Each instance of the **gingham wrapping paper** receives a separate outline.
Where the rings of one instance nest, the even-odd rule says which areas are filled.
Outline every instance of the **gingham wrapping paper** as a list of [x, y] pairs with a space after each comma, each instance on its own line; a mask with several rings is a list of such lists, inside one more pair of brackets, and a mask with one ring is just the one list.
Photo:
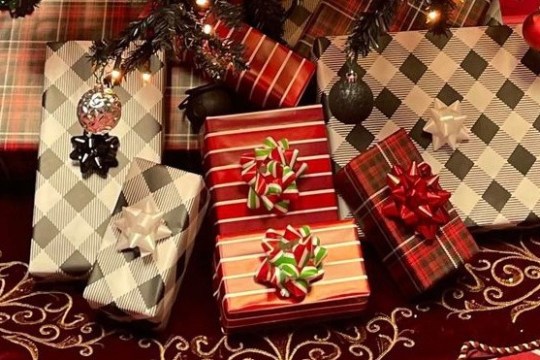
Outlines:
[[[156, 329], [161, 329], [165, 327], [187, 268], [196, 237], [203, 221], [208, 203], [208, 194], [201, 176], [141, 159], [135, 159], [132, 163], [103, 239], [98, 255], [83, 295], [93, 309], [99, 309], [115, 320], [134, 322]], [[155, 252], [145, 257], [140, 257], [137, 250], [116, 251], [116, 244], [120, 234], [114, 223], [121, 216], [122, 208], [140, 203], [149, 199], [154, 202], [159, 210], [165, 213], [163, 217], [167, 226], [173, 232], [171, 237], [158, 241]]]
[[229, 39], [244, 45], [244, 57], [249, 65], [249, 69], [239, 72], [233, 69], [229, 68], [223, 79], [225, 83], [248, 101], [262, 108], [271, 109], [296, 106], [299, 102], [316, 70], [315, 64], [308, 60], [299, 56], [287, 47], [273, 40], [252, 27], [245, 25], [230, 29], [222, 22], [218, 21], [214, 28], [217, 35], [224, 39]]
[[266, 326], [270, 324], [299, 323], [308, 320], [358, 315], [366, 307], [370, 292], [370, 288], [364, 264], [364, 259], [356, 225], [352, 219], [349, 220], [310, 224], [312, 234], [318, 235], [322, 246], [328, 250], [328, 254], [323, 263], [324, 275], [322, 279], [314, 283], [306, 298], [300, 302], [289, 299], [282, 299], [276, 293], [276, 289], [256, 282], [254, 277], [264, 255], [261, 246], [261, 240], [264, 236], [264, 232], [241, 235], [218, 236], [216, 242], [216, 266], [214, 277], [215, 296], [221, 313], [221, 322], [225, 331], [230, 332]]
[[[352, 30], [353, 22], [362, 12], [369, 11], [372, 5], [372, 0], [321, 0], [315, 10], [304, 30], [303, 34], [294, 49], [299, 54], [306, 57], [310, 55], [314, 41], [320, 37], [329, 36], [346, 35]], [[399, 2], [395, 17], [390, 27], [390, 31], [402, 31], [426, 29], [426, 12], [424, 8], [426, 1], [421, 1], [419, 7], [412, 1], [405, 0]], [[450, 19], [451, 25], [456, 27], [481, 25], [491, 0], [455, 0], [457, 6]]]
[[[212, 198], [213, 223], [217, 234], [224, 235], [233, 235], [244, 232], [262, 231], [272, 227], [301, 226], [311, 222], [333, 221], [338, 219], [337, 197], [335, 192], [325, 124], [321, 104], [303, 107], [272, 110], [223, 116], [209, 117], [205, 123], [203, 167], [205, 172], [205, 180]], [[267, 137], [273, 137], [277, 142], [283, 138], [288, 139], [290, 148], [299, 150], [298, 162], [305, 162], [309, 168], [297, 181], [299, 197], [291, 202], [287, 214], [280, 216], [269, 212], [262, 207], [253, 211], [247, 207], [249, 185], [242, 179], [240, 159], [245, 153], [252, 153], [253, 149], [261, 147]]]
[[[540, 212], [540, 162], [536, 161], [540, 153], [540, 144], [537, 140], [540, 127], [540, 61], [540, 55], [529, 50], [522, 38], [520, 28], [501, 27], [452, 29], [452, 37], [434, 37], [424, 32], [405, 32], [386, 37], [380, 54], [374, 53], [359, 60], [363, 78], [373, 91], [375, 98], [375, 107], [369, 119], [358, 125], [346, 125], [332, 117], [328, 124], [332, 158], [338, 168], [343, 167], [359, 153], [400, 128], [407, 130], [424, 159], [441, 176], [441, 186], [452, 193], [451, 201], [467, 226], [485, 229], [537, 223]], [[462, 100], [462, 112], [468, 116], [465, 125], [471, 132], [471, 139], [459, 145], [455, 152], [446, 146], [434, 153], [430, 135], [422, 131], [436, 97], [448, 105], [457, 100]], [[346, 37], [337, 37], [328, 41], [322, 41], [327, 47], [318, 64], [318, 86], [326, 95], [339, 78], [338, 73], [345, 60], [342, 51]], [[342, 216], [346, 216], [348, 209], [341, 205]]]
[[152, 79], [145, 85], [140, 76], [130, 75], [122, 85], [114, 88], [122, 103], [122, 118], [110, 134], [119, 138], [120, 146], [117, 156], [119, 166], [111, 169], [105, 179], [95, 174], [84, 180], [79, 167], [68, 158], [73, 149], [70, 138], [84, 132], [77, 119], [76, 107], [81, 95], [96, 84], [87, 55], [91, 42], [65, 42], [48, 44], [43, 101], [43, 115], [38, 156], [39, 166], [37, 173], [33, 228], [29, 269], [30, 273], [46, 280], [60, 279], [65, 280], [87, 276], [94, 261], [110, 216], [132, 159], [138, 157], [160, 162], [162, 149], [162, 129], [163, 95], [165, 75], [164, 62], [155, 56], [151, 62]]
[[346, 195], [346, 199], [366, 236], [367, 240], [374, 245], [380, 257], [403, 292], [410, 296], [424, 292], [450, 273], [456, 270], [469, 260], [478, 250], [476, 243], [453, 208], [446, 206], [450, 216], [449, 222], [441, 227], [434, 241], [426, 241], [398, 221], [390, 219], [383, 214], [382, 209], [391, 200], [386, 178], [391, 169], [395, 164], [407, 169], [413, 161], [421, 163], [423, 159], [404, 130], [400, 130], [358, 156], [336, 174], [336, 187], [340, 193]]

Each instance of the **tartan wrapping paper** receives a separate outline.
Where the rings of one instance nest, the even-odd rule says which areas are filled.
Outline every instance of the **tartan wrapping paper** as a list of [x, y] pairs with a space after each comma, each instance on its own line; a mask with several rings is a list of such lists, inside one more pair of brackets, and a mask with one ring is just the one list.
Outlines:
[[[166, 325], [189, 261], [197, 234], [203, 221], [208, 203], [208, 194], [201, 176], [141, 159], [135, 159], [132, 163], [104, 236], [103, 241], [83, 295], [92, 308], [101, 310], [115, 320], [133, 322], [156, 329], [163, 329]], [[120, 233], [114, 223], [122, 215], [122, 208], [140, 203], [149, 199], [155, 203], [158, 209], [165, 213], [163, 217], [166, 225], [172, 232], [171, 237], [158, 241], [155, 252], [142, 258], [137, 250], [116, 251], [116, 246]]]
[[[310, 56], [313, 44], [317, 38], [347, 34], [352, 30], [353, 22], [362, 12], [369, 11], [372, 5], [372, 0], [321, 0], [315, 10], [304, 30], [303, 34], [294, 49], [299, 54], [306, 57]], [[490, 5], [491, 0], [455, 0], [456, 8], [450, 18], [451, 25], [456, 27], [481, 25], [485, 15]], [[390, 31], [404, 31], [426, 29], [426, 12], [423, 8], [408, 0], [404, 0], [399, 3], [394, 19], [390, 26]], [[425, 5], [424, 0], [420, 4]]]
[[[206, 121], [205, 126], [203, 163], [206, 183], [212, 197], [212, 209], [216, 231], [219, 235], [229, 235], [244, 232], [261, 231], [273, 227], [299, 226], [316, 221], [332, 221], [338, 219], [337, 202], [333, 181], [326, 129], [321, 105], [215, 117], [209, 117]], [[291, 201], [288, 213], [282, 216], [267, 212], [263, 207], [256, 210], [248, 209], [247, 204], [249, 185], [242, 180], [240, 159], [243, 154], [251, 152], [254, 148], [261, 147], [266, 137], [272, 137], [277, 141], [285, 137], [289, 140], [290, 148], [299, 150], [298, 162], [305, 162], [308, 166], [307, 171], [296, 181], [300, 194], [298, 199]]]
[[[305, 0], [301, 1], [298, 1], [298, 4], [289, 15], [285, 21], [284, 26], [284, 39], [291, 48], [294, 48], [300, 39], [313, 13], [321, 0]], [[294, 1], [292, 0], [285, 0], [284, 5], [285, 9], [289, 9], [292, 5]]]
[[[214, 277], [215, 296], [220, 309], [222, 326], [226, 333], [271, 325], [278, 325], [319, 320], [327, 318], [331, 319], [347, 315], [357, 315], [366, 307], [370, 291], [368, 280], [364, 265], [364, 260], [356, 226], [352, 220], [312, 224], [310, 225], [313, 234], [319, 237], [321, 245], [329, 251], [323, 266], [325, 273], [322, 279], [312, 284], [311, 290], [303, 301], [299, 302], [289, 299], [281, 299], [274, 288], [257, 283], [254, 277], [264, 256], [261, 246], [261, 241], [265, 233], [261, 232], [242, 235], [218, 236], [216, 246], [216, 269]], [[277, 231], [282, 228], [274, 227]]]
[[43, 100], [43, 121], [41, 126], [40, 145], [38, 155], [39, 167], [37, 172], [34, 214], [29, 271], [32, 275], [49, 280], [66, 280], [86, 277], [95, 259], [111, 213], [132, 159], [138, 157], [160, 162], [162, 147], [162, 128], [163, 96], [165, 72], [163, 61], [155, 56], [151, 62], [152, 79], [145, 85], [139, 76], [129, 76], [122, 86], [114, 87], [122, 103], [122, 118], [110, 134], [119, 138], [120, 146], [117, 156], [119, 166], [111, 169], [105, 179], [95, 174], [84, 180], [79, 167], [68, 158], [72, 150], [71, 137], [84, 134], [77, 118], [77, 104], [83, 93], [92, 88], [96, 82], [87, 57], [91, 42], [74, 41], [62, 43], [52, 43], [48, 45]]
[[[530, 50], [523, 40], [520, 29], [501, 26], [453, 29], [451, 37], [434, 37], [424, 32], [405, 32], [386, 37], [380, 53], [373, 53], [359, 60], [361, 75], [375, 95], [375, 106], [370, 117], [359, 125], [346, 125], [331, 116], [328, 126], [332, 157], [336, 167], [341, 168], [376, 141], [384, 138], [399, 128], [406, 129], [426, 162], [440, 175], [442, 187], [452, 193], [451, 201], [462, 219], [468, 227], [480, 230], [537, 224], [540, 211], [540, 180], [536, 175], [540, 170], [540, 148], [538, 140], [540, 125], [540, 55]], [[471, 140], [458, 144], [458, 150], [452, 151], [447, 145], [434, 153], [430, 135], [422, 131], [436, 97], [449, 106], [456, 100], [462, 100], [462, 112], [468, 117], [464, 126], [471, 131]], [[346, 37], [337, 37], [327, 41], [320, 41], [324, 49], [318, 67], [318, 88], [327, 95], [337, 80], [345, 60], [341, 51], [345, 45]], [[340, 206], [342, 217], [348, 214], [347, 206]]]
[[449, 222], [441, 227], [434, 241], [426, 241], [398, 221], [391, 220], [383, 214], [383, 206], [391, 201], [390, 195], [391, 191], [387, 185], [387, 175], [395, 164], [407, 169], [413, 161], [418, 163], [422, 163], [422, 157], [404, 130], [400, 130], [355, 158], [336, 174], [336, 186], [339, 192], [344, 195], [367, 238], [374, 246], [397, 284], [404, 293], [411, 296], [424, 292], [450, 273], [458, 269], [478, 251], [476, 243], [451, 205], [447, 207], [450, 217]]
[[[37, 150], [39, 142], [39, 132], [41, 121], [41, 106], [44, 78], [44, 66], [46, 58], [46, 43], [73, 40], [90, 40], [115, 36], [126, 27], [130, 21], [137, 19], [147, 1], [143, 0], [95, 0], [71, 1], [43, 0], [31, 16], [14, 20], [7, 14], [0, 16], [0, 153], [4, 151]], [[184, 97], [185, 90], [202, 84], [202, 79], [185, 67], [172, 62], [167, 68], [167, 80], [165, 90], [166, 111], [163, 120], [165, 127], [165, 149], [170, 150], [200, 150], [198, 134], [193, 134], [186, 119], [177, 107]], [[12, 163], [6, 165], [11, 169]]]
[[43, 73], [46, 56], [46, 43], [73, 40], [92, 40], [117, 34], [127, 26], [129, 22], [137, 17], [146, 0], [130, 0], [64, 1], [44, 0], [31, 16], [14, 20], [5, 12], [0, 17], [0, 151], [36, 150], [39, 142], [39, 131], [41, 120], [41, 105], [44, 77]]
[[266, 109], [297, 106], [315, 72], [315, 64], [299, 56], [285, 46], [278, 43], [250, 26], [245, 25], [232, 29], [228, 28], [219, 20], [215, 27], [216, 34], [222, 38], [230, 39], [244, 45], [244, 57], [249, 65], [249, 69], [239, 72], [230, 67], [222, 81], [247, 100], [256, 105]]

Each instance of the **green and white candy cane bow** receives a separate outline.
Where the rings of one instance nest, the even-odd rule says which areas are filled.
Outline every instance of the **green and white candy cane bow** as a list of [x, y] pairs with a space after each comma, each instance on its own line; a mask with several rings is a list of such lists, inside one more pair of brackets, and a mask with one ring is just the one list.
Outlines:
[[255, 276], [256, 281], [265, 285], [275, 287], [281, 297], [292, 298], [298, 301], [303, 300], [310, 290], [311, 284], [321, 279], [324, 275], [323, 262], [327, 255], [327, 249], [321, 246], [319, 238], [312, 234], [309, 226], [303, 226], [297, 230], [289, 224], [283, 234], [273, 229], [269, 229], [262, 241], [262, 247], [266, 255]]
[[262, 147], [256, 148], [252, 152], [244, 154], [241, 158], [242, 172], [242, 179], [248, 183], [250, 187], [247, 203], [248, 208], [253, 209], [258, 209], [262, 204], [267, 211], [272, 211], [278, 214], [287, 214], [290, 202], [295, 200], [299, 195], [296, 181], [307, 169], [307, 163], [302, 163], [297, 161], [299, 153], [298, 149], [290, 150], [288, 139], [282, 139], [276, 142], [271, 136], [265, 139]]

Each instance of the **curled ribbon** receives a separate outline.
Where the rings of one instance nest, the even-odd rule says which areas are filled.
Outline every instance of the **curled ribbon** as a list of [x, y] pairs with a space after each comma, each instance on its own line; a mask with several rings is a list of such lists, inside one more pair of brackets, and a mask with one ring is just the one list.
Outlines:
[[261, 148], [255, 148], [253, 152], [242, 155], [240, 162], [242, 166], [242, 178], [250, 187], [247, 202], [248, 209], [256, 209], [260, 208], [261, 204], [265, 207], [267, 211], [272, 211], [278, 214], [287, 214], [290, 202], [296, 199], [299, 195], [296, 181], [307, 169], [307, 163], [302, 163], [297, 161], [299, 153], [298, 149], [291, 150], [287, 139], [283, 139], [276, 141], [271, 137], [267, 137]]
[[431, 167], [425, 163], [418, 165], [414, 161], [406, 171], [398, 165], [394, 166], [387, 176], [387, 182], [391, 191], [390, 200], [382, 209], [383, 214], [388, 217], [400, 220], [408, 227], [414, 229], [415, 232], [423, 236], [426, 240], [430, 240], [434, 239], [440, 227], [447, 223], [450, 219], [449, 215], [444, 207], [450, 198], [451, 194], [441, 188], [438, 176], [433, 175]]
[[301, 301], [309, 293], [311, 284], [324, 276], [323, 261], [327, 255], [327, 250], [321, 246], [319, 238], [312, 234], [309, 226], [304, 226], [297, 230], [289, 224], [283, 235], [271, 228], [267, 231], [262, 242], [265, 257], [255, 276], [255, 280], [259, 283], [277, 288], [280, 296]]

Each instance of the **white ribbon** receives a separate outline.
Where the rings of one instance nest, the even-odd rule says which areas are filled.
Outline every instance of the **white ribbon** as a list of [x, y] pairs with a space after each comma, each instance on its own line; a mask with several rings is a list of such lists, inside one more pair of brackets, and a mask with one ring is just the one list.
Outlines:
[[148, 198], [147, 199], [135, 205], [127, 207], [123, 207], [121, 217], [113, 223], [121, 232], [116, 247], [118, 251], [138, 248], [142, 258], [154, 252], [158, 241], [170, 237], [172, 234], [171, 230], [167, 227], [163, 218], [164, 213], [160, 211], [152, 200]]
[[431, 118], [425, 126], [423, 130], [432, 134], [433, 147], [435, 151], [439, 150], [443, 145], [448, 144], [455, 151], [458, 143], [469, 140], [469, 131], [465, 128], [464, 123], [468, 116], [462, 114], [461, 109], [461, 105], [459, 101], [455, 101], [452, 105], [448, 106], [438, 99], [436, 98], [434, 108], [431, 109]]

